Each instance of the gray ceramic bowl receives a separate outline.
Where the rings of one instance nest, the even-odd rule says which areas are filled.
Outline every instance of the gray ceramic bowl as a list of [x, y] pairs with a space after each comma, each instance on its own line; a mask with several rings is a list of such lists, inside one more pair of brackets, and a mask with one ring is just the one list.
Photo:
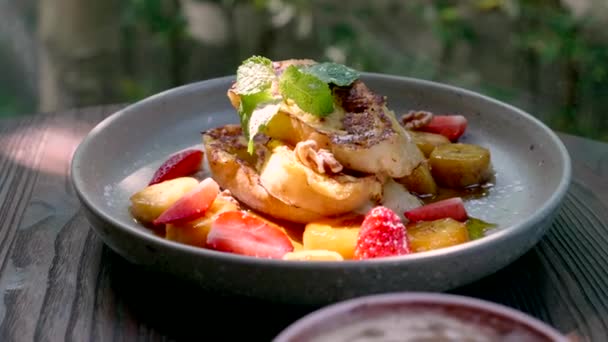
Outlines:
[[219, 125], [239, 122], [226, 96], [226, 91], [234, 78], [228, 77], [205, 81], [173, 89], [143, 100], [115, 113], [95, 127], [79, 146], [73, 158], [71, 177], [92, 226], [108, 246], [132, 262], [187, 278], [207, 289], [283, 302], [318, 305], [372, 293], [409, 290], [444, 291], [476, 280], [500, 269], [513, 261], [536, 244], [550, 226], [559, 205], [567, 190], [571, 176], [570, 159], [564, 146], [553, 132], [533, 117], [511, 106], [463, 89], [420, 80], [376, 74], [364, 74], [363, 78], [373, 91], [388, 96], [389, 106], [399, 113], [412, 109], [422, 109], [440, 113], [457, 113], [466, 116], [470, 124], [463, 140], [489, 147], [496, 173], [496, 184], [487, 197], [467, 203], [467, 209], [472, 216], [498, 223], [499, 227], [482, 239], [444, 249], [399, 257], [361, 261], [327, 262], [293, 262], [252, 258], [182, 245], [162, 238], [133, 221], [128, 210], [130, 194], [144, 188], [154, 171], [167, 156], [187, 147], [201, 147], [201, 131]]

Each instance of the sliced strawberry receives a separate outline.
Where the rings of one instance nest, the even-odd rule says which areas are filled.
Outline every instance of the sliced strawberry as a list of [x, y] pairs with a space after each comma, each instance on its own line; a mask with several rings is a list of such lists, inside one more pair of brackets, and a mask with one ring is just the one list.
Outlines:
[[173, 223], [187, 222], [204, 216], [205, 212], [211, 205], [219, 193], [219, 185], [211, 178], [206, 178], [190, 191], [184, 195], [166, 210], [157, 218], [153, 222], [154, 225]]
[[410, 247], [405, 228], [398, 215], [388, 208], [379, 206], [372, 209], [366, 216], [363, 222], [359, 233], [355, 250], [355, 259], [365, 259], [410, 254]]
[[204, 154], [201, 150], [189, 149], [173, 155], [168, 159], [158, 168], [149, 184], [152, 185], [167, 180], [190, 175], [200, 170]]
[[451, 198], [439, 201], [415, 208], [404, 213], [405, 217], [411, 222], [426, 221], [431, 221], [446, 218], [451, 218], [463, 222], [467, 220], [468, 216], [462, 198], [458, 197]]
[[431, 120], [429, 124], [419, 128], [418, 130], [433, 133], [440, 134], [446, 137], [453, 142], [457, 141], [464, 133], [467, 127], [467, 120], [464, 116], [460, 115], [434, 115]]
[[287, 253], [293, 251], [293, 246], [285, 232], [259, 218], [241, 211], [229, 211], [221, 214], [216, 218], [207, 237], [207, 244], [209, 248], [221, 251], [256, 257], [267, 258], [275, 258], [280, 259]]

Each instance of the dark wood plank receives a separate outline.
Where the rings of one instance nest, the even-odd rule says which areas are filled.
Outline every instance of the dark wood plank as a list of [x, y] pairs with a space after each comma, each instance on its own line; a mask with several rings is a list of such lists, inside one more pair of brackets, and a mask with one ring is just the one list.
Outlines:
[[603, 341], [608, 335], [608, 183], [608, 144], [592, 141], [569, 135], [559, 134], [570, 152], [573, 162], [573, 181], [561, 209], [550, 230], [534, 249], [506, 268], [470, 286], [455, 290], [455, 292], [478, 297], [505, 304], [528, 313], [550, 324], [563, 332], [576, 332], [583, 341]]
[[[3, 168], [2, 185], [3, 200], [0, 209], [0, 259], [0, 283], [5, 289], [3, 299], [3, 310], [8, 313], [0, 326], [1, 335], [10, 340], [16, 340], [20, 338], [29, 339], [33, 338], [33, 325], [36, 321], [36, 313], [41, 305], [37, 299], [44, 289], [37, 286], [37, 282], [44, 282], [43, 273], [40, 268], [32, 259], [36, 258], [40, 246], [37, 231], [21, 227], [21, 221], [27, 221], [24, 217], [25, 212], [29, 206], [32, 190], [38, 176], [36, 169], [40, 161], [46, 136], [36, 127], [45, 125], [47, 118], [34, 120], [26, 120], [10, 126], [10, 132], [3, 137], [8, 140], [3, 145], [11, 148], [4, 151], [4, 163], [8, 163], [7, 167]], [[15, 246], [25, 239], [32, 241], [31, 248], [23, 249], [17, 254], [13, 253]], [[20, 315], [11, 314], [16, 310]]]
[[560, 134], [560, 137], [565, 144], [573, 161], [573, 174], [576, 180], [590, 189], [604, 205], [608, 205], [608, 181], [605, 179], [608, 174], [608, 143], [593, 141], [566, 134]]
[[1, 309], [6, 313], [0, 327], [1, 340], [63, 340], [70, 312], [64, 308], [69, 305], [78, 286], [75, 272], [89, 229], [87, 224], [78, 212], [80, 207], [67, 176], [72, 152], [85, 134], [98, 122], [116, 107], [105, 108], [101, 107], [53, 115], [32, 116], [20, 121], [12, 121], [2, 128], [10, 132], [1, 136], [6, 139], [3, 160], [8, 166], [2, 168], [2, 194], [0, 210], [1, 263], [0, 280], [4, 301]]
[[575, 181], [566, 197], [563, 206], [550, 230], [534, 249], [504, 269], [477, 282], [451, 292], [477, 297], [504, 304], [528, 313], [550, 324], [565, 333], [574, 331], [588, 341], [601, 341], [608, 333], [608, 262], [608, 247], [607, 207], [579, 183]]
[[[195, 286], [169, 276], [132, 265], [106, 247], [88, 226], [68, 177], [70, 157], [81, 138], [96, 124], [119, 107], [100, 107], [0, 121], [0, 320], [0, 341], [129, 341], [233, 340], [244, 337], [248, 340], [268, 341], [287, 325], [314, 309], [258, 302], [250, 299], [225, 297], [203, 292]], [[586, 341], [602, 341], [608, 334], [608, 191], [608, 145], [561, 134], [572, 156], [575, 179], [552, 228], [534, 249], [507, 267], [475, 283], [449, 291], [502, 303], [528, 313], [566, 332], [574, 331]], [[211, 318], [202, 318], [207, 313], [213, 313]]]

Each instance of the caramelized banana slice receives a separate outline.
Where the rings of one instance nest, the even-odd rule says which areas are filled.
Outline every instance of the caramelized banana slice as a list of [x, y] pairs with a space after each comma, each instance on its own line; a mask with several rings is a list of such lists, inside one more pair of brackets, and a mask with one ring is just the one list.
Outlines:
[[440, 145], [434, 149], [429, 158], [432, 174], [435, 180], [440, 184], [452, 188], [461, 188], [480, 184], [487, 180], [490, 174], [490, 154], [489, 150], [483, 147], [476, 145], [460, 143]]
[[422, 163], [409, 175], [395, 180], [399, 183], [402, 184], [410, 191], [416, 194], [421, 195], [433, 195], [437, 194], [438, 189], [427, 162], [426, 161]]
[[427, 158], [429, 157], [432, 152], [436, 147], [441, 145], [450, 144], [450, 140], [444, 136], [439, 134], [427, 132], [417, 131], [408, 131], [412, 138], [414, 142]]

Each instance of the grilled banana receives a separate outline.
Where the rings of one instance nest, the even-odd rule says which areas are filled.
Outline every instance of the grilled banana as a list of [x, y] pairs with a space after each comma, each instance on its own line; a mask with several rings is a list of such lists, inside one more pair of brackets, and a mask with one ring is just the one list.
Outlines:
[[410, 175], [395, 180], [399, 183], [404, 185], [407, 189], [409, 191], [419, 195], [433, 195], [437, 194], [438, 188], [436, 183], [432, 175], [429, 167], [427, 162], [425, 161], [418, 166]]
[[439, 134], [432, 133], [412, 130], [407, 132], [411, 135], [414, 142], [428, 159], [432, 152], [437, 146], [441, 145], [450, 144], [450, 140], [444, 136]]
[[360, 177], [356, 177], [340, 173], [334, 174], [330, 173], [322, 174], [316, 172], [301, 162], [291, 148], [280, 143], [275, 145], [260, 139], [256, 145], [256, 155], [248, 155], [247, 144], [239, 125], [227, 125], [204, 132], [203, 140], [212, 176], [222, 188], [229, 189], [234, 197], [253, 209], [273, 217], [294, 222], [306, 223], [325, 217], [346, 213], [363, 205], [382, 193], [382, 183], [373, 175]]
[[429, 160], [433, 177], [441, 185], [452, 188], [461, 188], [481, 184], [490, 176], [490, 166], [491, 162], [489, 149], [476, 145], [460, 143], [454, 143], [437, 146], [430, 155]]

